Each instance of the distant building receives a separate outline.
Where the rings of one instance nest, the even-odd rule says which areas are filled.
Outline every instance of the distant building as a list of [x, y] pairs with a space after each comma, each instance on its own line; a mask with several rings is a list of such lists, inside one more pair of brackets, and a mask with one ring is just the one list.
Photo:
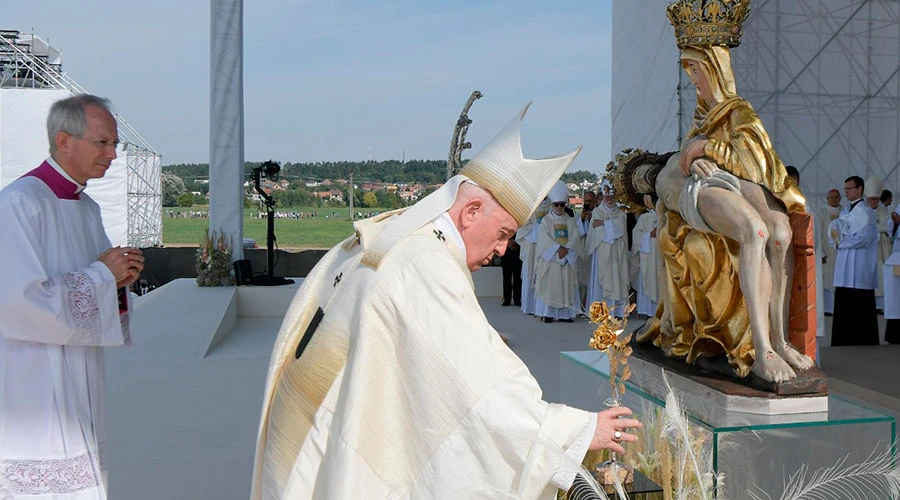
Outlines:
[[332, 201], [343, 202], [344, 200], [343, 192], [335, 189], [336, 190], [321, 191], [315, 193], [318, 198], [328, 201]]

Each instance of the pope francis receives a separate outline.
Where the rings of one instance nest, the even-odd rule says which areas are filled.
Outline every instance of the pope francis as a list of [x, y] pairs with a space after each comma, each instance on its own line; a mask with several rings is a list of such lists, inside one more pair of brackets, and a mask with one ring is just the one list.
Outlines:
[[523, 159], [518, 130], [527, 106], [456, 177], [412, 207], [355, 223], [355, 234], [331, 250], [309, 274], [290, 307], [273, 350], [265, 389], [254, 468], [252, 499], [401, 499], [554, 498], [558, 488], [569, 489], [586, 451], [603, 448], [623, 452], [620, 442], [638, 439], [625, 431], [640, 425], [624, 407], [595, 414], [542, 400], [540, 387], [519, 358], [509, 350], [486, 319], [475, 297], [471, 274], [497, 254], [503, 254], [508, 238], [524, 223], [581, 149], [563, 156], [539, 160]]

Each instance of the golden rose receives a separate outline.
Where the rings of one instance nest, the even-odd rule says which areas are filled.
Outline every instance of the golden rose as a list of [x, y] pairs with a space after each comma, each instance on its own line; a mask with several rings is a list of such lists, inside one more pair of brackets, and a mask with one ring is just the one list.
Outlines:
[[609, 317], [609, 312], [608, 307], [606, 303], [601, 301], [596, 301], [591, 304], [590, 309], [590, 318], [591, 322], [597, 323]]
[[590, 342], [590, 347], [603, 351], [607, 349], [615, 343], [617, 336], [614, 331], [602, 328], [597, 328], [594, 333], [593, 337]]

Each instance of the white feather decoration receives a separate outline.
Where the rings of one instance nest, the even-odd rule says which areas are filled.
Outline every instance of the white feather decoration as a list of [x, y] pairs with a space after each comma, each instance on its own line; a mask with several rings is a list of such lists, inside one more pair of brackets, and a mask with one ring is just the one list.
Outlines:
[[[810, 474], [809, 467], [805, 464], [787, 479], [785, 490], [779, 498], [783, 500], [883, 500], [900, 498], [900, 470], [894, 466], [897, 442], [881, 454], [874, 449], [863, 463], [846, 465], [848, 455], [840, 459], [832, 466], [819, 469]], [[757, 486], [755, 491], [749, 491], [750, 497], [754, 500], [771, 499], [770, 495]]]
[[[679, 461], [681, 474], [675, 473], [676, 483], [674, 495], [677, 500], [692, 500], [713, 498], [714, 490], [718, 490], [717, 499], [724, 499], [724, 489], [719, 484], [723, 484], [724, 476], [713, 474], [710, 457], [704, 456], [698, 457], [693, 448], [692, 444], [694, 440], [690, 430], [690, 426], [686, 415], [682, 410], [675, 393], [668, 380], [664, 368], [661, 376], [667, 390], [665, 412], [662, 433], [674, 450]], [[696, 481], [694, 485], [684, 484], [684, 473], [690, 471]]]

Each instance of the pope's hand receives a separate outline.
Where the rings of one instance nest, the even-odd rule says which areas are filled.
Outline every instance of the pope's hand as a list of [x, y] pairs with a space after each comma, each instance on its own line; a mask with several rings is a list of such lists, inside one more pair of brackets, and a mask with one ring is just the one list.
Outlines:
[[560, 247], [558, 250], [558, 255], [560, 259], [562, 259], [566, 257], [568, 253], [568, 248], [564, 247]]
[[[632, 411], [626, 407], [614, 407], [597, 414], [597, 425], [589, 449], [594, 450], [606, 449], [623, 455], [625, 451], [620, 442], [636, 442], [639, 438], [635, 435], [626, 433], [626, 430], [632, 428], [641, 428], [642, 424], [638, 420], [631, 418], [619, 418], [625, 416], [632, 415]], [[617, 431], [622, 435], [618, 438], [614, 437]]]
[[596, 228], [604, 225], [604, 220], [601, 220], [597, 219], [599, 220], [594, 220], [592, 223], [592, 227]]

